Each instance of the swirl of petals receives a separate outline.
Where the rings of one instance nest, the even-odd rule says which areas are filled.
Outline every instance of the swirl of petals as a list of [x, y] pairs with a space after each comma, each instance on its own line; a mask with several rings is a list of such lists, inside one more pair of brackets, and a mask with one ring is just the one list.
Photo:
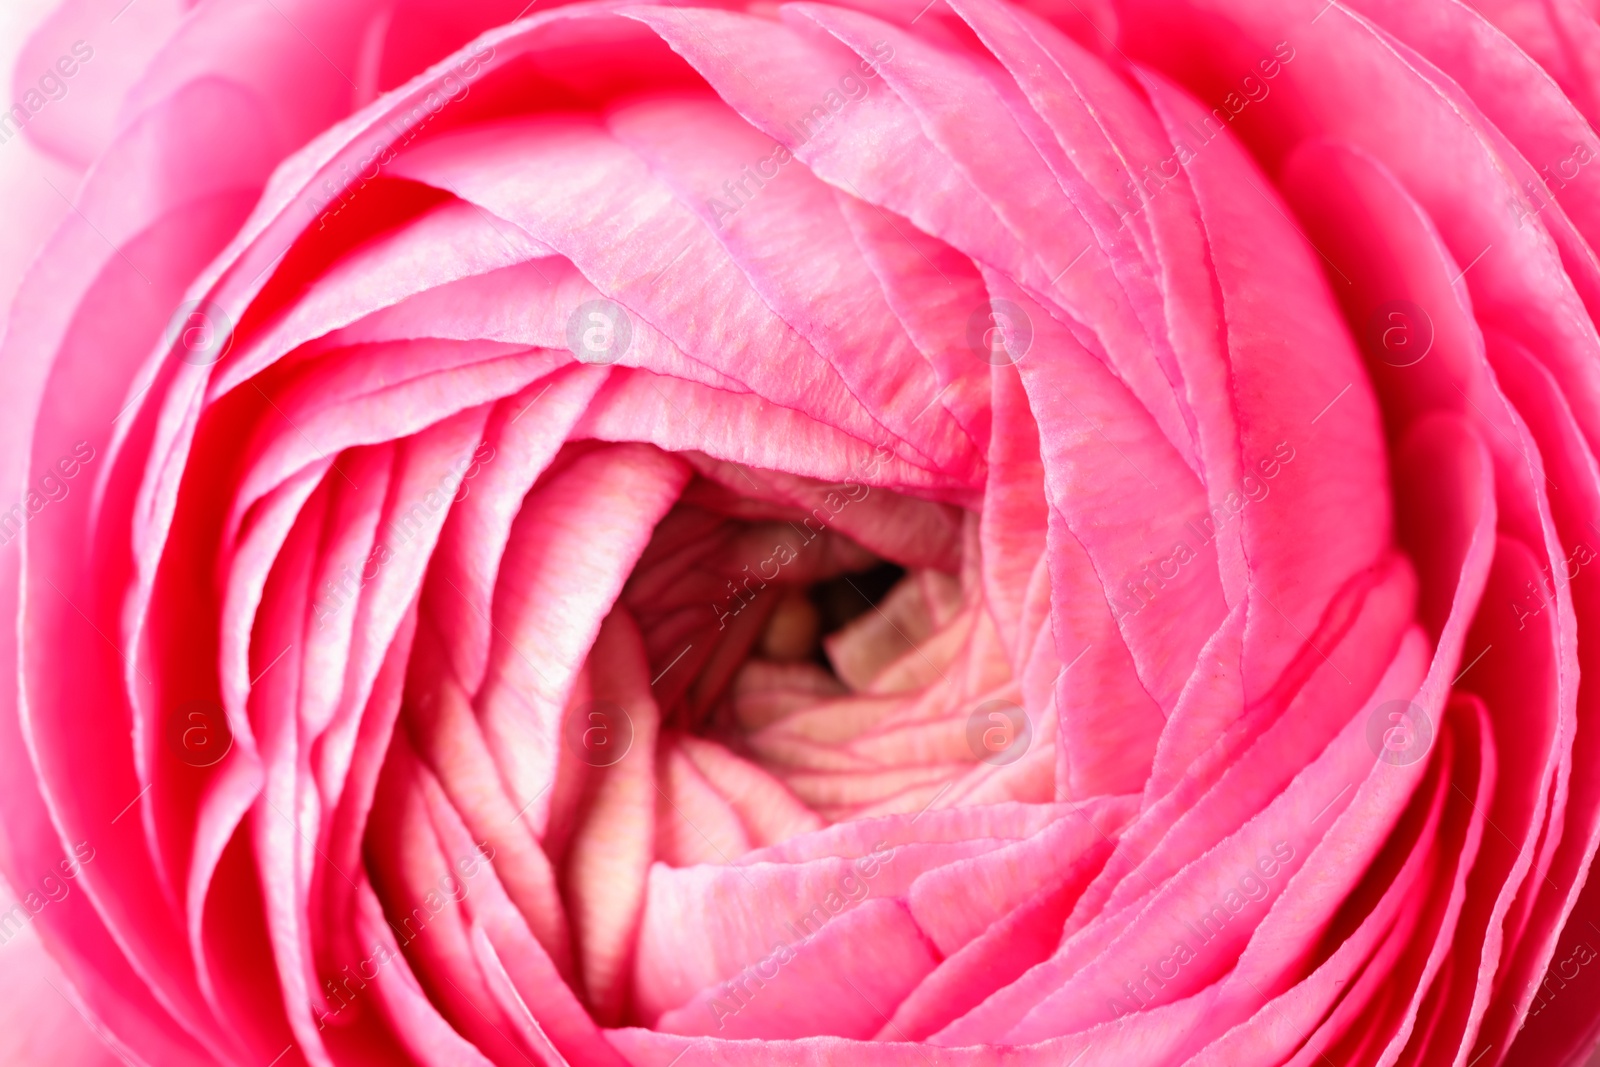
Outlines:
[[106, 1054], [136, 1064], [1130, 1067], [1574, 1064], [1600, 1039], [1600, 888], [1586, 881], [1600, 838], [1600, 578], [1600, 256], [1600, 26], [1584, 0], [946, 0], [517, 4], [488, 0], [144, 0], [124, 8], [67, 0], [23, 50], [27, 72], [118, 26], [69, 92], [27, 125], [32, 140], [84, 174], [70, 214], [26, 274], [0, 349], [0, 473], [20, 503], [0, 517], [0, 676], [0, 864], [32, 925]]

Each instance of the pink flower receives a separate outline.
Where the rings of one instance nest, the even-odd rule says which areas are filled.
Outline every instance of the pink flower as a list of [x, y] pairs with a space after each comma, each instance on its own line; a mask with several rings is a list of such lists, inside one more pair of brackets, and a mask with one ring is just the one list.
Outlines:
[[1600, 642], [1600, 258], [1600, 27], [1580, 1], [1314, 0], [933, 0], [686, 6], [452, 0], [67, 0], [21, 51], [0, 141], [25, 138], [81, 178], [64, 221], [26, 273], [0, 351], [0, 677], [0, 866], [18, 902], [0, 915], [19, 1062], [183, 1064], [939, 1065], [1575, 1064], [1600, 1036], [1600, 889], [1585, 882], [1600, 836]]

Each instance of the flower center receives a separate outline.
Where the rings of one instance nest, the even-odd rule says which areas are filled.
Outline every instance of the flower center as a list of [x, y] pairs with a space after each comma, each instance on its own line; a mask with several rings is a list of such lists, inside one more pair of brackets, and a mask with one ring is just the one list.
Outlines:
[[[921, 809], [944, 798], [975, 768], [993, 770], [1021, 755], [1033, 735], [1006, 657], [1000, 651], [974, 580], [975, 548], [952, 535], [949, 551], [930, 555], [914, 527], [939, 506], [860, 486], [860, 502], [836, 498], [837, 512], [710, 490], [697, 481], [657, 528], [620, 598], [644, 635], [662, 727], [658, 750], [663, 787], [689, 790], [696, 774], [738, 806], [738, 791], [766, 787], [787, 793], [797, 808], [828, 822]], [[938, 514], [958, 533], [962, 514], [946, 508]], [[870, 499], [876, 514], [850, 517], [848, 507], [866, 507]], [[987, 718], [978, 706], [995, 702]], [[809, 817], [795, 826], [821, 825]]]

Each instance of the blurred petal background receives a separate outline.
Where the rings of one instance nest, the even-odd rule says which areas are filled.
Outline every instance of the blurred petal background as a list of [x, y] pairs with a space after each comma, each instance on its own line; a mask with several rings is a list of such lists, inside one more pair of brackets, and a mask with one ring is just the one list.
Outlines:
[[[5, 216], [0, 228], [0, 307], [8, 311], [25, 269], [59, 222], [71, 209], [66, 197], [72, 196], [80, 176], [69, 167], [39, 151], [24, 134], [0, 143], [0, 212]], [[0, 106], [11, 107], [18, 55], [32, 32], [59, 0], [4, 0], [0, 9]]]
[[[0, 946], [0, 1067], [32, 1067], [49, 1064], [65, 1067], [99, 1067], [122, 1062], [96, 1036], [77, 1006], [67, 999], [72, 993], [29, 923]], [[0, 332], [25, 269], [70, 208], [79, 175], [71, 168], [40, 152], [26, 137], [18, 135], [0, 145], [0, 310]], [[18, 54], [31, 33], [56, 4], [56, 0], [3, 0], [0, 13], [0, 108], [11, 106]], [[0, 914], [10, 909], [18, 897], [0, 876]]]

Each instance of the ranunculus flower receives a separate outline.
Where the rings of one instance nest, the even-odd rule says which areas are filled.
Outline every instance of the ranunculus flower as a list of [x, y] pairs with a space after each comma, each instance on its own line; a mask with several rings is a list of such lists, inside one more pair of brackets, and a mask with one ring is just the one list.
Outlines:
[[859, 0], [683, 6], [454, 0], [66, 0], [23, 49], [1, 127], [82, 172], [70, 214], [26, 274], [0, 350], [0, 677], [0, 799], [11, 906], [0, 928], [51, 955], [0, 955], [9, 972], [32, 1057], [141, 1064], [939, 1065], [1547, 1065], [1577, 1062], [1597, 1040], [1600, 888], [1585, 883], [1600, 835], [1600, 334], [1600, 30], [1582, 0], [1099, 0]]

